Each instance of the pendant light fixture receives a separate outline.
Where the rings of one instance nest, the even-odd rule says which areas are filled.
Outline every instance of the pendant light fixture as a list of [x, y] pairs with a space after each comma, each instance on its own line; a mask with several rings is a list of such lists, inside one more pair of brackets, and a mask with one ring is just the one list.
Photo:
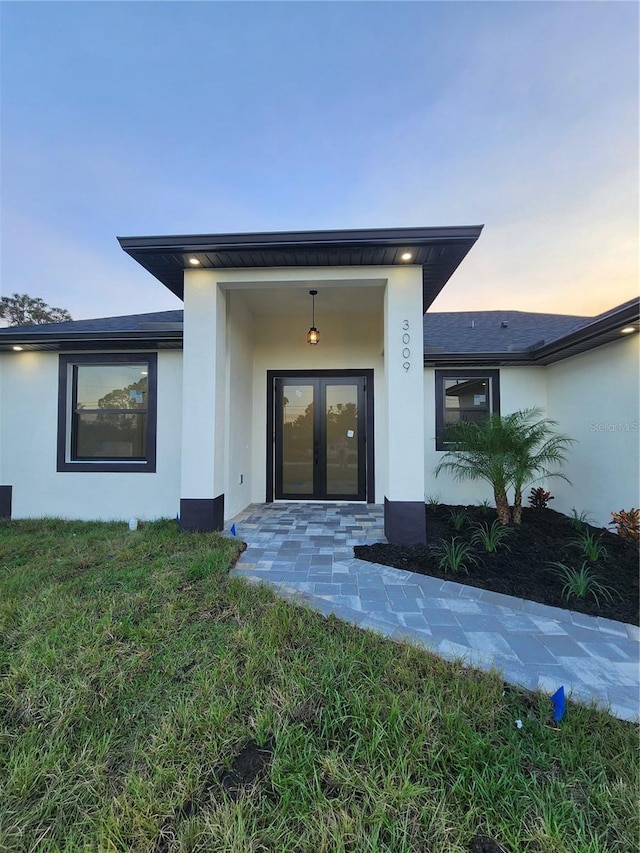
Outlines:
[[312, 325], [308, 332], [307, 337], [307, 342], [311, 345], [317, 345], [319, 341], [319, 333], [315, 325], [315, 297], [317, 294], [317, 290], [310, 290], [309, 292], [312, 297]]

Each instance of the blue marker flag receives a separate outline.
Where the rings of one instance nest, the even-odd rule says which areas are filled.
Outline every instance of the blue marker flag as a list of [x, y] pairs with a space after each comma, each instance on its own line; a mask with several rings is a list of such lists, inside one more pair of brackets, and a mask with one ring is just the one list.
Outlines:
[[231, 525], [230, 531], [233, 536], [237, 536], [235, 523]]
[[566, 706], [564, 686], [560, 686], [556, 692], [550, 697], [554, 707], [553, 718], [554, 722], [559, 723], [565, 714]]

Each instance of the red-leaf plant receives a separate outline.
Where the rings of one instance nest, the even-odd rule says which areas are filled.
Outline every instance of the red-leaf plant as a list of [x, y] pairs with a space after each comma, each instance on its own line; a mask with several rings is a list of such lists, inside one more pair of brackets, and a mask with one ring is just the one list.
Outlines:
[[533, 509], [546, 509], [549, 501], [554, 499], [554, 498], [549, 491], [545, 491], [541, 486], [537, 488], [532, 488], [528, 500]]
[[638, 542], [640, 538], [640, 509], [632, 508], [628, 511], [622, 510], [617, 513], [611, 513], [613, 521], [608, 524], [615, 528], [615, 532], [621, 537], [634, 542]]

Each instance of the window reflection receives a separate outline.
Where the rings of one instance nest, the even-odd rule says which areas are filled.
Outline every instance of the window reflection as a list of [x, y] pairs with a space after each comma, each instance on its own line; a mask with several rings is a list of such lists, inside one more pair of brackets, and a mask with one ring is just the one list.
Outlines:
[[105, 459], [140, 460], [146, 458], [147, 405], [148, 399], [148, 369], [146, 364], [74, 365], [73, 401], [74, 427], [72, 438], [72, 459], [82, 460]]
[[290, 494], [312, 494], [314, 485], [313, 480], [313, 421], [314, 417], [313, 400], [313, 385], [283, 385], [283, 404], [283, 492]]

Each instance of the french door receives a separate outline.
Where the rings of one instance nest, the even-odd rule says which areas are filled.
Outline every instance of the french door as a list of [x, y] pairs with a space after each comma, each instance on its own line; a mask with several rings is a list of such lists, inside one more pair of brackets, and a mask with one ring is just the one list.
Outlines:
[[274, 494], [276, 499], [311, 500], [352, 500], [363, 501], [367, 499], [366, 408], [365, 404], [366, 376], [277, 376], [273, 381], [273, 405], [275, 456]]

